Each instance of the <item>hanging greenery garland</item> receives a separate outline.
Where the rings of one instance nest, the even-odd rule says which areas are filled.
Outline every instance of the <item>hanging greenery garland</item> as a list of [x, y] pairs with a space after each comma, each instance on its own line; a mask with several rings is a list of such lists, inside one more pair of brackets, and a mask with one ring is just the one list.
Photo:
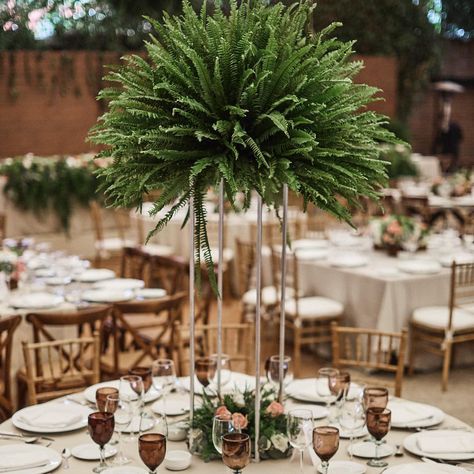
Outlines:
[[186, 206], [193, 195], [196, 211], [196, 259], [199, 264], [201, 249], [212, 278], [213, 266], [206, 230], [205, 192], [223, 178], [227, 200], [232, 204], [238, 191], [245, 193], [247, 206], [253, 189], [261, 195], [266, 206], [277, 207], [283, 183], [304, 198], [305, 205], [310, 202], [344, 220], [350, 221], [349, 211], [337, 200], [340, 195], [350, 205], [356, 205], [360, 195], [376, 198], [378, 189], [386, 179], [384, 162], [379, 159], [378, 142], [394, 141], [393, 135], [384, 128], [385, 118], [365, 109], [378, 90], [367, 85], [355, 84], [352, 79], [362, 67], [361, 62], [351, 62], [353, 43], [327, 37], [336, 24], [316, 34], [308, 35], [307, 23], [313, 9], [312, 2], [303, 0], [293, 6], [269, 5], [265, 0], [231, 0], [228, 15], [218, 6], [211, 14], [206, 9], [206, 2], [198, 15], [187, 0], [183, 0], [183, 15], [165, 17], [161, 23], [151, 20], [156, 32], [146, 46], [148, 57], [128, 56], [124, 66], [113, 71], [105, 79], [118, 85], [101, 91], [99, 97], [109, 101], [109, 109], [91, 132], [91, 141], [107, 145], [104, 155], [114, 156], [113, 164], [101, 172], [109, 198], [115, 206], [140, 205], [144, 195], [154, 190], [162, 193], [154, 204], [154, 215], [170, 204], [172, 208], [158, 223], [153, 232], [161, 230], [180, 209]]

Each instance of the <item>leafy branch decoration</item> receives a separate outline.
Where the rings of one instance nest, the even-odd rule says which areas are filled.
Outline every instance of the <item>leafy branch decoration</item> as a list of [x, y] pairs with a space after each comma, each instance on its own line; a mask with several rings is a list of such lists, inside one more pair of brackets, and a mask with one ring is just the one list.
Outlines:
[[125, 57], [125, 65], [110, 72], [105, 79], [117, 84], [100, 92], [99, 98], [109, 100], [109, 108], [90, 133], [92, 142], [108, 145], [102, 154], [114, 156], [113, 165], [101, 171], [110, 201], [115, 206], [141, 205], [143, 196], [152, 191], [162, 192], [154, 204], [153, 213], [157, 214], [166, 206], [174, 204], [170, 212], [160, 221], [150, 235], [163, 228], [176, 211], [186, 205], [193, 195], [196, 212], [196, 260], [199, 265], [202, 251], [213, 282], [213, 266], [206, 230], [206, 215], [203, 201], [206, 190], [224, 179], [226, 198], [233, 204], [237, 192], [244, 192], [248, 204], [253, 189], [261, 195], [265, 204], [271, 208], [279, 206], [279, 194], [284, 183], [304, 198], [305, 207], [309, 202], [343, 220], [350, 221], [349, 210], [337, 199], [342, 196], [349, 205], [356, 205], [360, 195], [376, 199], [378, 191], [386, 178], [384, 161], [379, 158], [378, 142], [394, 142], [394, 136], [383, 127], [386, 118], [366, 109], [366, 105], [375, 99], [378, 89], [353, 82], [353, 78], [364, 65], [350, 60], [354, 44], [327, 37], [339, 25], [335, 24], [316, 34], [307, 34], [307, 23], [313, 9], [312, 2], [303, 0], [289, 8], [279, 3], [273, 6], [262, 0], [230, 0], [230, 10], [226, 15], [219, 6], [209, 13], [205, 1], [200, 12], [196, 14], [188, 0], [183, 0], [183, 14], [179, 16], [164, 16], [162, 22], [151, 21], [156, 32], [146, 44], [147, 59], [136, 55]]

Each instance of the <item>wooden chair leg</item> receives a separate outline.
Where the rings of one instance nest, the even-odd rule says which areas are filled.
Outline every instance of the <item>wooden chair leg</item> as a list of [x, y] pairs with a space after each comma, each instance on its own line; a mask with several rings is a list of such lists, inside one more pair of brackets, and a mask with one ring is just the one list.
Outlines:
[[443, 364], [442, 381], [442, 391], [447, 391], [448, 382], [450, 366], [451, 365], [452, 347], [452, 343], [448, 341], [445, 341], [444, 358]]
[[301, 330], [299, 327], [295, 327], [294, 330], [294, 340], [293, 353], [294, 375], [295, 377], [299, 377], [300, 372], [301, 360]]
[[415, 350], [416, 336], [414, 328], [411, 328], [410, 334], [409, 345], [409, 353], [408, 370], [408, 374], [409, 376], [413, 376], [414, 372]]

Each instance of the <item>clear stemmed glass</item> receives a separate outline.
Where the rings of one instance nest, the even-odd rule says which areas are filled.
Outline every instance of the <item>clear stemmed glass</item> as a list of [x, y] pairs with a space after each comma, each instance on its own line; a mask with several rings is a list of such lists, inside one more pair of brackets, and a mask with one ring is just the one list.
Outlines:
[[339, 373], [338, 369], [327, 367], [319, 369], [316, 381], [316, 390], [318, 395], [325, 401], [328, 412], [329, 413], [328, 420], [330, 422], [334, 421], [331, 415], [331, 405], [337, 398], [331, 392], [329, 388], [329, 377], [333, 376]]
[[322, 469], [323, 474], [327, 474], [329, 467], [329, 461], [337, 451], [339, 446], [339, 431], [337, 428], [330, 426], [324, 426], [320, 427], [313, 428], [313, 435], [312, 439], [313, 443], [313, 449], [322, 462]]
[[154, 419], [154, 423], [153, 427], [152, 432], [156, 433], [160, 433], [166, 437], [168, 437], [168, 424], [166, 415], [163, 413], [158, 413], [154, 412], [153, 415]]
[[118, 434], [118, 451], [112, 463], [115, 465], [123, 465], [128, 463], [131, 461], [123, 454], [122, 441], [122, 433], [125, 428], [130, 425], [133, 416], [129, 404], [120, 398], [118, 394], [112, 394], [107, 396], [105, 407], [106, 411], [114, 414], [115, 428]]
[[313, 414], [311, 410], [301, 409], [293, 409], [288, 412], [287, 419], [287, 435], [291, 446], [298, 450], [299, 453], [300, 467], [301, 472], [303, 472], [303, 461], [304, 451], [311, 443], [311, 435], [313, 428]]
[[248, 434], [234, 432], [226, 434], [222, 438], [222, 458], [225, 465], [233, 470], [234, 474], [241, 474], [243, 469], [248, 465], [250, 461], [251, 447], [250, 438]]
[[[137, 416], [141, 417], [141, 411], [143, 407], [144, 391], [144, 386], [142, 378], [140, 376], [130, 375], [120, 377], [119, 394], [120, 399], [127, 403], [130, 408], [132, 416], [132, 421], [130, 422], [131, 428], [134, 425], [133, 418]], [[134, 440], [133, 431], [131, 433], [130, 440]]]
[[336, 397], [336, 418], [338, 418], [340, 410], [342, 406], [346, 399], [350, 386], [350, 373], [341, 371], [336, 374], [332, 374], [328, 377], [329, 389], [332, 395]]
[[155, 360], [152, 364], [151, 372], [153, 387], [162, 395], [163, 405], [163, 410], [166, 415], [166, 402], [168, 393], [173, 389], [176, 383], [176, 377], [175, 366], [173, 360], [164, 358]]
[[[279, 387], [280, 381], [280, 355], [272, 355], [267, 362], [266, 373], [268, 381], [275, 387]], [[291, 368], [291, 357], [287, 356], [283, 356], [283, 383], [285, 387], [289, 385], [293, 379], [293, 374]]]
[[105, 460], [105, 446], [110, 440], [114, 431], [114, 414], [109, 412], [93, 412], [88, 417], [88, 429], [92, 440], [99, 445], [100, 459], [100, 464], [93, 469], [93, 473], [99, 473], [108, 468], [108, 466]]
[[151, 433], [147, 434], [144, 434], [139, 437], [138, 445], [140, 457], [149, 470], [149, 474], [155, 474], [158, 468], [162, 463], [166, 454], [166, 438], [163, 434], [157, 433]]
[[387, 466], [389, 464], [378, 457], [378, 450], [382, 443], [382, 439], [387, 435], [390, 429], [391, 417], [391, 410], [384, 408], [373, 407], [368, 409], [366, 415], [367, 421], [367, 428], [369, 432], [375, 439], [375, 457], [366, 463], [372, 467], [382, 468]]
[[350, 436], [350, 444], [349, 449], [350, 459], [353, 459], [352, 449], [354, 436], [357, 431], [365, 425], [366, 417], [364, 407], [361, 401], [357, 399], [353, 401], [346, 401], [343, 405], [340, 411], [338, 420], [339, 424], [343, 429], [348, 431]]
[[229, 433], [236, 431], [231, 419], [228, 417], [218, 415], [213, 418], [212, 435], [212, 440], [215, 448], [218, 453], [222, 455], [222, 440], [223, 436]]
[[[226, 354], [221, 354], [221, 387], [225, 387], [231, 380], [232, 373], [230, 367], [230, 356]], [[212, 381], [212, 387], [217, 389], [218, 381], [218, 373], [217, 368]], [[218, 359], [218, 354], [212, 354], [209, 359], [215, 360], [217, 365]]]
[[140, 367], [135, 367], [129, 370], [129, 375], [133, 375], [142, 377], [144, 388], [144, 392], [146, 396], [152, 385], [152, 372], [151, 368], [147, 367], [143, 367], [139, 366]]

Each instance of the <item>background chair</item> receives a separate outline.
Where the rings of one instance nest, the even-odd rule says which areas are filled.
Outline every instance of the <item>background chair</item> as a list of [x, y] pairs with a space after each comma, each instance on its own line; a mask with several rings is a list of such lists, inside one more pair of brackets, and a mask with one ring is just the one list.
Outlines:
[[12, 415], [13, 409], [13, 403], [11, 389], [12, 374], [11, 373], [11, 359], [13, 344], [13, 335], [20, 324], [22, 319], [21, 316], [11, 316], [13, 317], [1, 318], [0, 321], [0, 371], [1, 375], [0, 380], [0, 421], [8, 418]]
[[[25, 363], [26, 383], [28, 395], [28, 403], [32, 405], [74, 393], [100, 381], [100, 336], [96, 331], [92, 337], [86, 337], [35, 343], [22, 342]], [[86, 354], [90, 355], [86, 359]]]
[[410, 323], [410, 344], [409, 373], [413, 375], [416, 352], [422, 348], [443, 358], [442, 385], [442, 391], [447, 390], [450, 367], [454, 358], [454, 349], [457, 344], [469, 342], [474, 342], [474, 263], [460, 264], [453, 263], [451, 269], [451, 277], [449, 303], [447, 306], [435, 306], [418, 308], [414, 310]]
[[[334, 368], [349, 368], [358, 369], [356, 375], [353, 379], [372, 384], [377, 383], [394, 388], [394, 395], [400, 398], [402, 390], [406, 346], [407, 342], [407, 330], [405, 329], [400, 333], [386, 332], [368, 329], [349, 327], [339, 327], [336, 322], [331, 324], [332, 335], [332, 354]], [[379, 377], [381, 372], [395, 375], [393, 380]]]

